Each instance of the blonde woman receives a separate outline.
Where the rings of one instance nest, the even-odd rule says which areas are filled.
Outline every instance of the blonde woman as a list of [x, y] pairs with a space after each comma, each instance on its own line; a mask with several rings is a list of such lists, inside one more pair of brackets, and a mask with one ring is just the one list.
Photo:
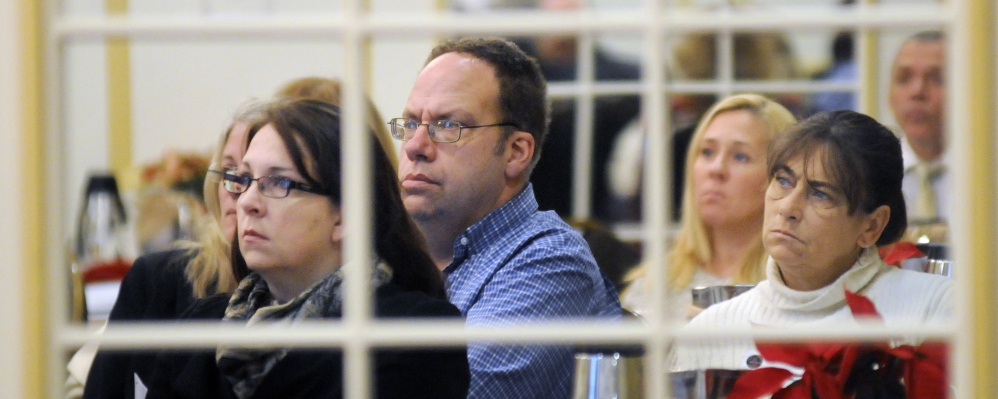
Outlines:
[[[118, 297], [109, 317], [109, 325], [113, 327], [116, 322], [174, 320], [197, 299], [216, 294], [229, 294], [236, 288], [237, 282], [232, 272], [230, 259], [231, 245], [236, 233], [236, 195], [225, 191], [221, 184], [221, 176], [227, 170], [235, 170], [239, 165], [245, 152], [248, 126], [258, 115], [259, 105], [251, 101], [243, 105], [235, 114], [228, 128], [222, 135], [205, 180], [204, 191], [205, 204], [213, 218], [206, 218], [196, 227], [197, 241], [180, 243], [178, 249], [148, 254], [137, 259], [122, 282]], [[152, 370], [154, 355], [150, 353], [105, 352], [98, 352], [88, 372], [84, 370], [79, 374], [86, 381], [83, 398], [131, 398], [142, 392]]]
[[712, 106], [698, 124], [687, 155], [681, 226], [667, 260], [666, 281], [657, 283], [648, 278], [650, 268], [659, 266], [645, 263], [629, 273], [625, 280], [631, 283], [621, 294], [623, 306], [646, 317], [653, 307], [651, 300], [653, 288], [664, 285], [668, 288], [667, 317], [689, 319], [700, 311], [692, 306], [691, 291], [693, 287], [746, 283], [754, 284], [765, 278], [764, 266], [767, 258], [762, 245], [760, 233], [762, 224], [764, 195], [767, 183], [766, 156], [769, 143], [776, 135], [795, 122], [794, 116], [783, 106], [760, 95], [742, 94], [726, 98]]

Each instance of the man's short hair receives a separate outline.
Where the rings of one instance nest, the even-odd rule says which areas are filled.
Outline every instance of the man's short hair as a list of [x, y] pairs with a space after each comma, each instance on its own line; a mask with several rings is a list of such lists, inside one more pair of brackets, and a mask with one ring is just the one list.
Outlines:
[[[471, 55], [493, 66], [499, 86], [499, 95], [500, 123], [513, 123], [520, 131], [524, 131], [534, 136], [535, 146], [528, 173], [533, 169], [540, 157], [543, 144], [547, 134], [550, 114], [546, 91], [546, 81], [536, 60], [526, 54], [513, 42], [500, 38], [464, 38], [442, 42], [432, 50], [426, 62], [427, 64], [441, 55], [453, 52]], [[509, 129], [504, 132], [499, 144], [504, 144], [515, 130]]]

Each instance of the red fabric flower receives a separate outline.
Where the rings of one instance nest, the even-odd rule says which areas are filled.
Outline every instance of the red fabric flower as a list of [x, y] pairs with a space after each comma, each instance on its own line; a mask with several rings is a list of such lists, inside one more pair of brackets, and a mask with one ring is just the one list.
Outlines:
[[794, 376], [790, 371], [778, 368], [763, 368], [749, 372], [738, 380], [729, 399], [756, 399], [762, 396], [773, 395], [773, 398], [804, 399], [812, 399], [812, 393], [823, 399], [851, 398], [844, 393], [844, 385], [855, 361], [857, 348], [835, 343], [781, 344], [771, 344], [757, 343], [757, 347], [765, 359], [805, 369], [801, 379], [785, 387], [782, 386]]
[[875, 306], [867, 297], [845, 290], [845, 299], [854, 317], [860, 317], [867, 320], [874, 320], [883, 321], [882, 317], [877, 310]]
[[948, 347], [945, 343], [929, 342], [917, 346], [903, 345], [886, 351], [892, 355], [904, 361], [903, 376], [906, 386], [906, 390], [908, 399], [946, 398], [948, 390], [946, 376], [948, 353]]
[[921, 252], [913, 242], [909, 241], [900, 241], [900, 242], [879, 248], [878, 252], [885, 263], [899, 267], [904, 260], [911, 258], [923, 257], [926, 255]]
[[754, 370], [745, 374], [738, 379], [733, 387], [727, 399], [756, 399], [762, 396], [771, 395], [780, 390], [783, 386], [793, 375], [789, 370], [777, 368], [768, 367]]
[[[752, 399], [772, 395], [772, 399], [851, 399], [856, 397], [857, 385], [873, 381], [883, 385], [903, 386], [907, 399], [945, 398], [947, 391], [946, 373], [947, 345], [939, 343], [926, 343], [919, 346], [905, 345], [891, 348], [887, 343], [853, 344], [835, 343], [777, 344], [757, 343], [758, 352], [768, 361], [784, 363], [805, 370], [799, 381], [786, 385], [794, 376], [792, 372], [778, 368], [762, 368], [745, 373], [735, 384], [728, 399]], [[883, 321], [873, 302], [861, 295], [846, 291], [846, 302], [855, 317]], [[899, 362], [900, 372], [893, 371]], [[852, 380], [858, 375], [864, 377]]]

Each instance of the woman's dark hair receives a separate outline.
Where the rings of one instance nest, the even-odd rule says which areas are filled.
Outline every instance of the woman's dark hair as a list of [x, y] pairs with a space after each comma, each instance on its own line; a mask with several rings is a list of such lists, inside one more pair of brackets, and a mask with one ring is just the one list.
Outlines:
[[792, 126], [771, 144], [768, 166], [770, 180], [774, 177], [779, 167], [786, 165], [792, 160], [802, 156], [805, 173], [808, 169], [807, 163], [814, 154], [820, 154], [824, 169], [835, 185], [841, 190], [848, 204], [848, 213], [853, 216], [859, 209], [868, 214], [883, 204], [890, 208], [890, 218], [876, 245], [881, 246], [895, 242], [902, 237], [907, 227], [906, 206], [902, 192], [903, 164], [900, 141], [890, 130], [869, 116], [848, 110], [839, 110], [818, 113]]
[[[261, 119], [251, 125], [247, 137], [247, 146], [251, 143], [257, 132], [265, 126], [272, 125], [284, 144], [297, 170], [308, 183], [318, 187], [327, 194], [335, 205], [340, 206], [342, 199], [342, 180], [341, 113], [338, 107], [322, 101], [307, 99], [281, 99], [275, 101], [264, 109]], [[372, 184], [374, 249], [377, 254], [393, 271], [392, 281], [406, 290], [423, 292], [432, 296], [445, 299], [446, 295], [441, 274], [425, 250], [425, 240], [408, 215], [402, 202], [396, 174], [385, 152], [375, 141], [371, 140]], [[240, 280], [250, 273], [236, 243], [233, 246], [233, 269], [235, 277]]]

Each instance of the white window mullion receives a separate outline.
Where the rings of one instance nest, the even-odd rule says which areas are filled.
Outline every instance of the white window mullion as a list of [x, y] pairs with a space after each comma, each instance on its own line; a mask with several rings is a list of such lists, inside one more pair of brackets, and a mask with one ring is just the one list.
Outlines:
[[574, 134], [572, 216], [579, 220], [586, 220], [592, 215], [592, 183], [591, 176], [594, 169], [592, 163], [592, 153], [594, 133], [594, 101], [593, 84], [596, 78], [594, 53], [595, 47], [594, 34], [590, 32], [578, 33], [577, 53], [579, 57], [577, 63], [578, 70], [576, 84], [578, 91], [575, 98], [575, 125]]
[[345, 0], [344, 5], [344, 22], [343, 47], [344, 75], [342, 79], [343, 122], [341, 137], [341, 151], [343, 182], [342, 186], [344, 235], [343, 250], [345, 286], [344, 323], [349, 333], [344, 348], [344, 366], [343, 385], [346, 397], [363, 399], [372, 397], [373, 384], [371, 351], [365, 333], [372, 319], [373, 309], [372, 293], [369, 289], [371, 280], [370, 263], [373, 246], [370, 238], [373, 234], [371, 204], [373, 197], [370, 145], [372, 138], [366, 126], [366, 103], [364, 99], [367, 61], [370, 49], [368, 44], [366, 0]]
[[49, 383], [44, 391], [49, 398], [62, 397], [65, 393], [62, 383], [68, 375], [66, 365], [68, 359], [67, 352], [77, 348], [60, 345], [62, 336], [70, 325], [71, 293], [71, 282], [72, 243], [64, 233], [74, 228], [62, 225], [70, 218], [65, 214], [63, 202], [78, 198], [63, 191], [62, 179], [58, 178], [66, 169], [67, 142], [63, 100], [69, 96], [65, 91], [67, 74], [67, 47], [71, 38], [59, 35], [52, 27], [62, 15], [62, 2], [58, 0], [44, 0], [41, 23], [44, 27], [45, 53], [45, 67], [44, 76], [46, 83], [44, 96], [46, 127], [45, 147], [52, 150], [46, 158], [46, 209], [47, 214], [46, 225], [48, 242], [46, 279], [47, 285], [45, 290], [47, 303], [44, 308], [49, 314], [46, 324], [47, 347], [44, 352], [48, 360], [45, 365]]
[[[671, 185], [666, 182], [671, 179], [672, 155], [669, 145], [672, 132], [666, 127], [670, 125], [670, 111], [664, 90], [667, 40], [667, 26], [658, 22], [665, 11], [660, 1], [646, 0], [643, 4], [643, 56], [641, 62], [642, 102], [641, 116], [645, 130], [647, 131], [643, 166], [642, 214], [644, 254], [643, 261], [652, 265], [666, 265], [667, 230], [670, 217], [669, 209]], [[666, 323], [665, 299], [667, 295], [667, 287], [658, 284], [659, 289], [652, 292], [653, 311], [648, 321], [654, 334], [644, 344], [645, 354], [644, 385], [649, 397], [656, 398], [670, 397], [671, 387], [669, 379], [660, 377], [667, 375], [665, 367], [666, 349], [671, 341], [670, 330]], [[653, 281], [665, 281], [665, 267], [651, 267], [647, 277]]]
[[734, 92], [734, 84], [735, 78], [734, 69], [734, 32], [728, 29], [724, 29], [717, 32], [716, 37], [716, 53], [717, 66], [716, 77], [719, 82], [720, 89], [717, 93], [717, 101], [732, 95]]

